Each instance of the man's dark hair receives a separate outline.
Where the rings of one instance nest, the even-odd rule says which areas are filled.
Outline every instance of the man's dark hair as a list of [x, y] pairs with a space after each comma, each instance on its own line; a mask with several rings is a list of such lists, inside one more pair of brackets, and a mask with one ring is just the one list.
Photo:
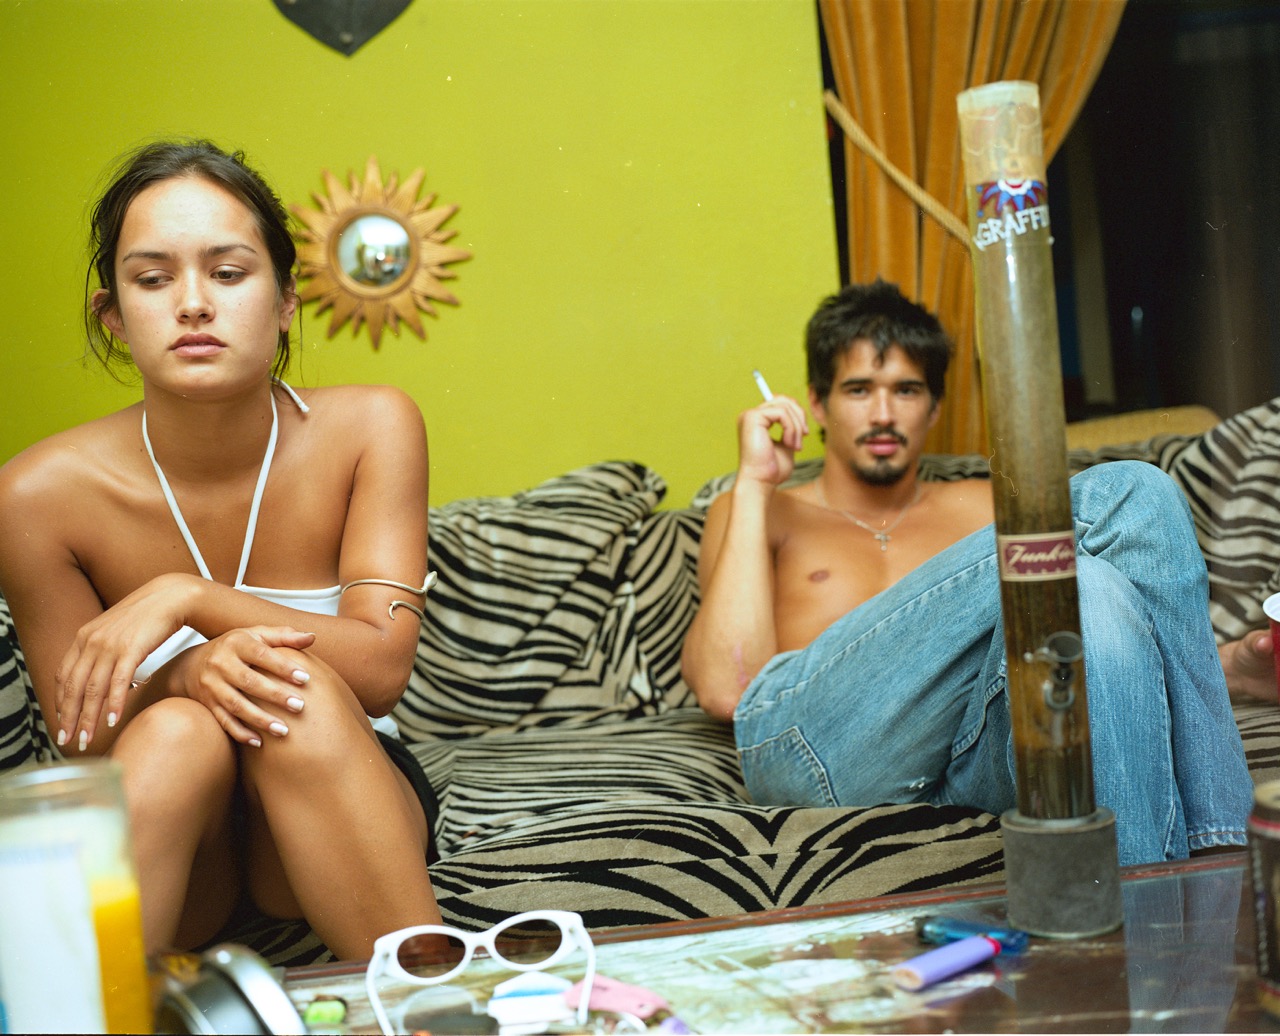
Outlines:
[[946, 372], [953, 349], [951, 341], [935, 316], [903, 296], [896, 285], [878, 279], [869, 285], [850, 285], [823, 300], [807, 325], [806, 342], [808, 383], [820, 400], [826, 400], [831, 390], [838, 363], [855, 341], [866, 340], [874, 346], [881, 360], [890, 346], [899, 346], [911, 360], [922, 368], [927, 386], [935, 404], [943, 397]]
[[[100, 322], [101, 314], [118, 308], [118, 292], [114, 264], [123, 222], [130, 204], [144, 189], [163, 181], [185, 177], [200, 177], [225, 189], [243, 203], [252, 214], [267, 247], [278, 291], [288, 292], [297, 251], [289, 229], [289, 217], [278, 197], [258, 172], [247, 165], [243, 151], [228, 152], [204, 139], [152, 142], [124, 155], [92, 212], [90, 236], [90, 262], [86, 277], [85, 325], [89, 348], [111, 374], [131, 364], [128, 352]], [[281, 332], [272, 374], [281, 376], [291, 360], [288, 332]], [[93, 301], [94, 277], [105, 294]]]

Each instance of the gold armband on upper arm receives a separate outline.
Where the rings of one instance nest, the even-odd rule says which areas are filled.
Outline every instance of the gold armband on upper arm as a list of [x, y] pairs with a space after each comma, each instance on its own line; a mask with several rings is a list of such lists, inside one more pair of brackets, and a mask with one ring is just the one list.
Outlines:
[[[350, 588], [358, 585], [371, 584], [384, 585], [403, 590], [417, 596], [424, 597], [437, 580], [437, 573], [431, 571], [420, 588], [404, 583], [386, 579], [372, 578], [359, 579], [349, 582], [341, 587], [340, 593], [344, 593]], [[421, 620], [425, 620], [424, 610], [409, 602], [397, 599], [392, 601], [387, 614], [394, 619], [394, 612], [397, 607], [404, 607], [418, 615]]]

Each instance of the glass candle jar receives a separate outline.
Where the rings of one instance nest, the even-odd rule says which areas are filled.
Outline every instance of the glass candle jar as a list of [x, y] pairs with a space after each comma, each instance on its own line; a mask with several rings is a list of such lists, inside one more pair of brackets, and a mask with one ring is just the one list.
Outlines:
[[0, 777], [0, 1007], [3, 1032], [151, 1033], [153, 1009], [142, 931], [140, 900], [118, 763], [107, 760], [91, 760], [18, 770]]

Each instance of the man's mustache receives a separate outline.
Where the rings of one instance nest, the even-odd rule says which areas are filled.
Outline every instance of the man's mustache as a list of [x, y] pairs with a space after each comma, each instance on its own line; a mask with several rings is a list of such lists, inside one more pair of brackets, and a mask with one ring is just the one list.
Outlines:
[[872, 428], [857, 439], [857, 444], [861, 445], [873, 439], [892, 439], [901, 445], [906, 446], [908, 441], [904, 435], [889, 426], [872, 426]]

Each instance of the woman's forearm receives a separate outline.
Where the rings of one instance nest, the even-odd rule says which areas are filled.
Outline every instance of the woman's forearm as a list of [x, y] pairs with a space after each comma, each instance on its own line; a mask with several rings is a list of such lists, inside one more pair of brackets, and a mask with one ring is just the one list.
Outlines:
[[211, 581], [188, 577], [199, 583], [186, 612], [185, 623], [210, 640], [235, 629], [259, 626], [288, 627], [316, 635], [310, 650], [317, 654], [348, 683], [369, 715], [382, 715], [391, 710], [401, 695], [411, 674], [421, 626], [415, 613], [402, 607], [389, 612], [390, 596], [405, 597], [404, 592], [389, 588], [386, 595], [377, 595], [380, 603], [365, 607], [361, 613], [332, 616], [294, 610]]

